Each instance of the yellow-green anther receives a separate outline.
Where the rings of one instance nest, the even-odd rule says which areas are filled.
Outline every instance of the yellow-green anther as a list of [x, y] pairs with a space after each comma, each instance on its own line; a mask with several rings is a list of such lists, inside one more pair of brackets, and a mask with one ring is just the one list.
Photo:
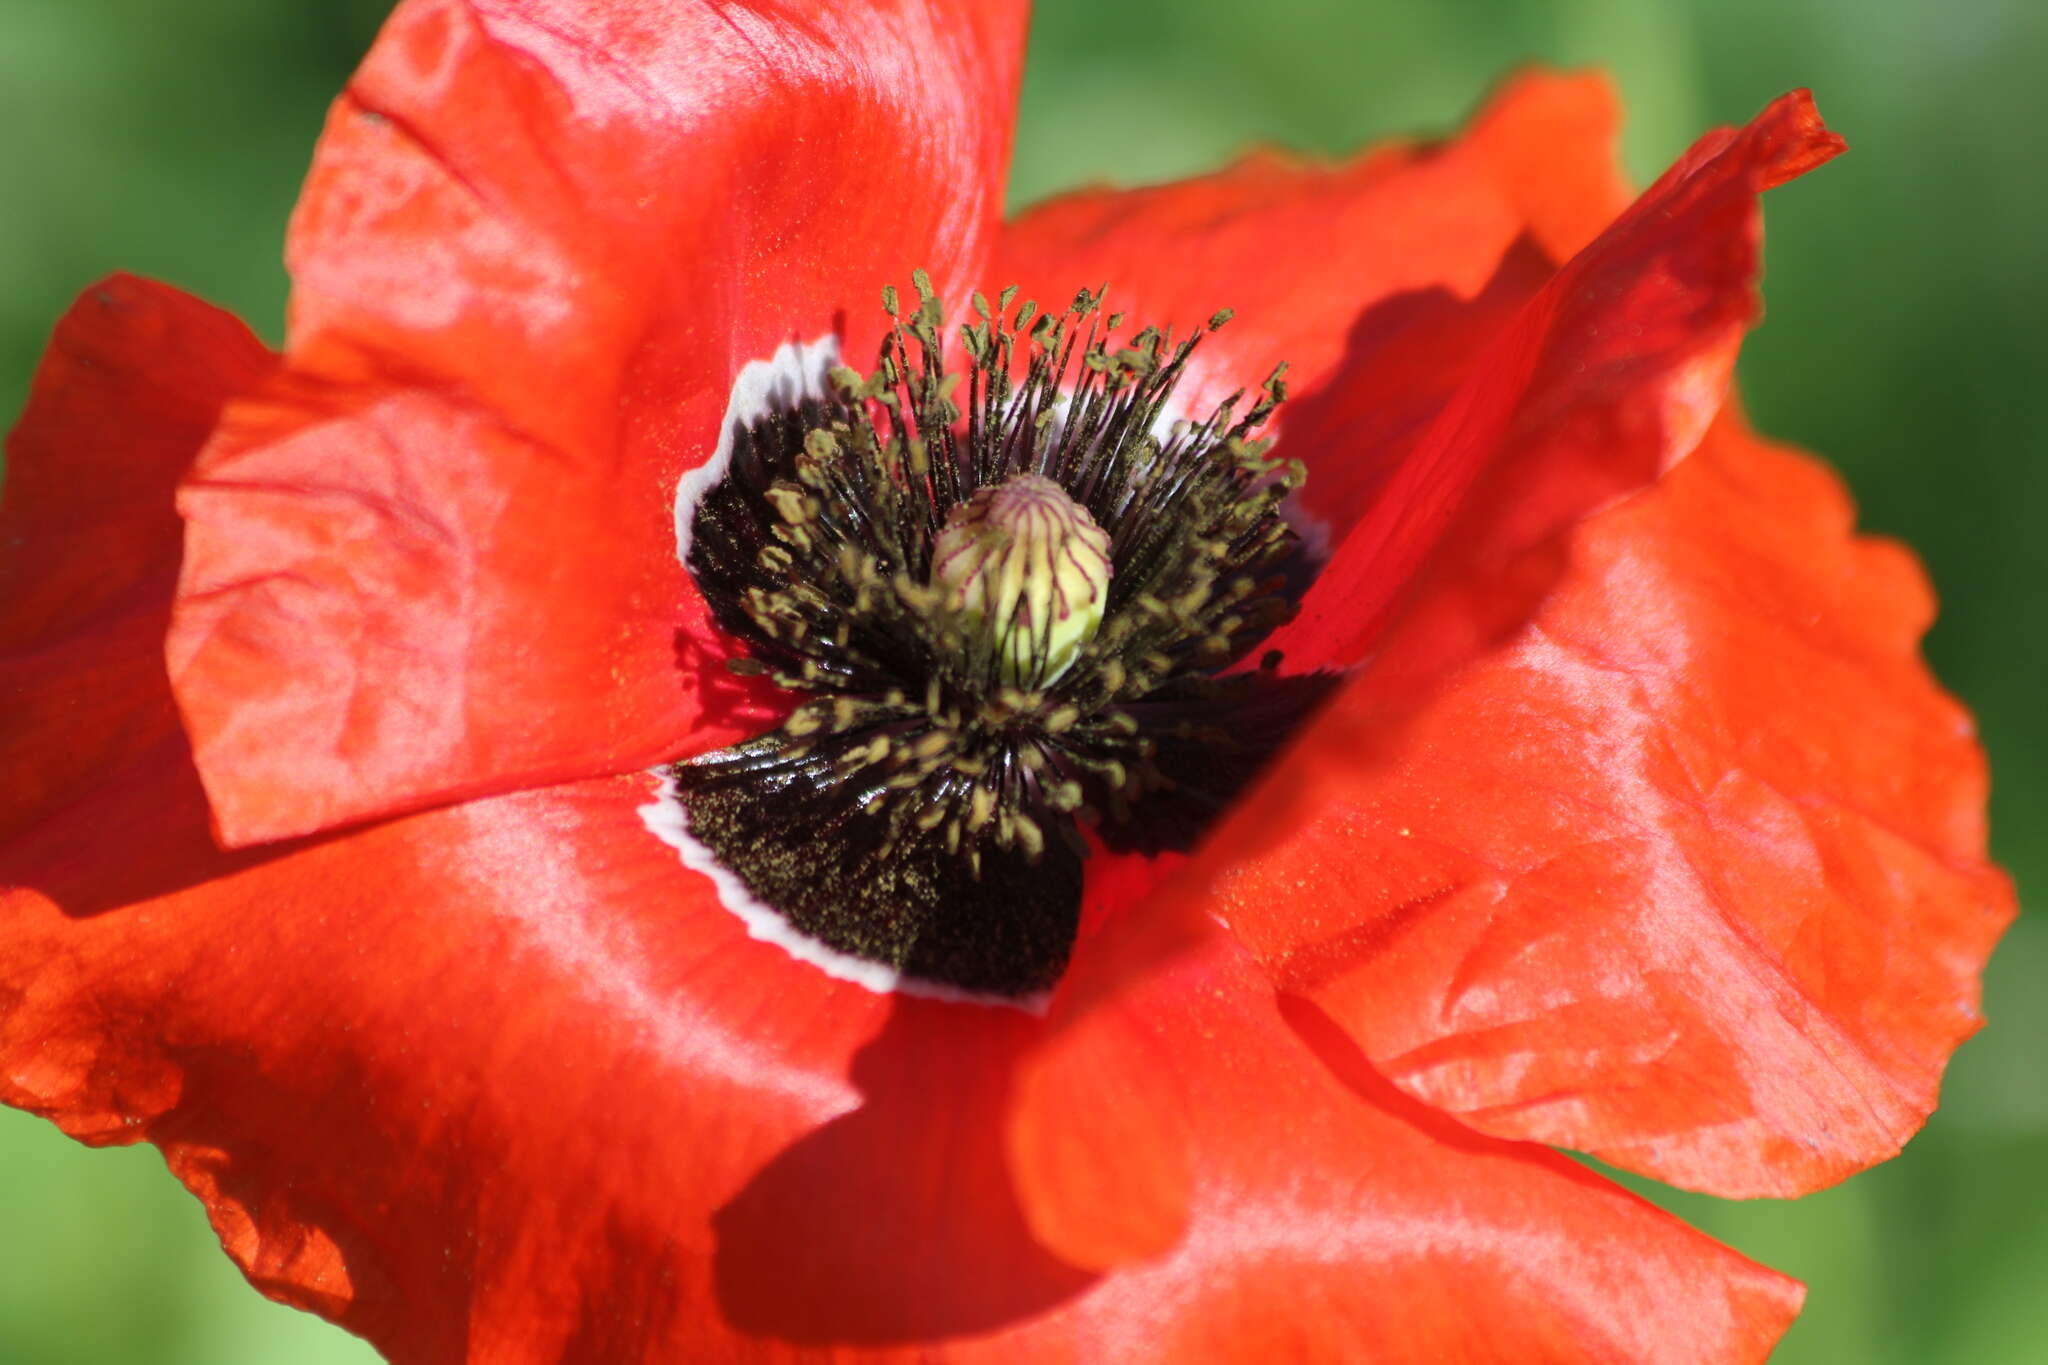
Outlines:
[[974, 638], [993, 650], [1000, 679], [1015, 686], [1034, 690], [1056, 681], [1073, 663], [1102, 621], [1111, 571], [1109, 538], [1086, 511], [1051, 479], [1022, 473], [997, 486], [985, 487], [952, 509], [933, 549], [931, 585]]

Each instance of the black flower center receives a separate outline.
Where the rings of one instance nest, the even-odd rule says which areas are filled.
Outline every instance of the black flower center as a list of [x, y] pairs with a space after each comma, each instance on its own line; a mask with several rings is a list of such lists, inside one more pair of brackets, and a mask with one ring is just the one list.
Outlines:
[[834, 368], [826, 396], [798, 399], [737, 431], [728, 471], [696, 507], [687, 562], [722, 627], [745, 642], [750, 656], [732, 666], [807, 696], [779, 729], [672, 769], [691, 833], [792, 926], [840, 952], [959, 990], [1017, 997], [1050, 987], [1064, 966], [1079, 917], [1086, 824], [1112, 849], [1186, 848], [1327, 688], [1324, 678], [1280, 678], [1276, 658], [1236, 668], [1292, 611], [1298, 541], [1279, 511], [1301, 468], [1271, 459], [1257, 432], [1285, 394], [1279, 369], [1249, 404], [1234, 394], [1201, 420], [1175, 420], [1168, 402], [1198, 343], [1148, 327], [1120, 342], [1121, 315], [1103, 316], [1101, 292], [1082, 291], [1064, 315], [974, 297], [977, 320], [958, 329], [969, 363], [965, 373], [945, 369], [942, 306], [919, 271], [919, 306], [904, 317], [892, 289], [883, 298], [893, 323], [871, 375]]

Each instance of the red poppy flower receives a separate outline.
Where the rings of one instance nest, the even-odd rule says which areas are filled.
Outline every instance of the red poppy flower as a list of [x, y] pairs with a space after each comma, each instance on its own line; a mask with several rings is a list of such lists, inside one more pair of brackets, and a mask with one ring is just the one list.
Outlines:
[[[290, 238], [294, 312], [281, 357], [225, 316], [165, 286], [120, 276], [88, 291], [60, 326], [10, 446], [0, 570], [7, 778], [0, 795], [0, 1095], [90, 1142], [155, 1141], [257, 1287], [362, 1333], [397, 1361], [841, 1359], [1750, 1359], [1765, 1354], [1801, 1292], [1542, 1145], [1724, 1195], [1798, 1194], [1892, 1154], [1932, 1109], [1944, 1059], [1976, 1025], [1976, 976], [2012, 905], [1983, 851], [1984, 772], [1968, 719], [1917, 660], [1932, 602], [1907, 552], [1854, 536], [1840, 485], [1807, 458], [1755, 438], [1722, 396], [1755, 301], [1760, 193], [1840, 151], [1802, 92], [1702, 141], [1631, 207], [1611, 163], [1612, 96], [1598, 79], [1520, 78], [1450, 144], [1384, 146], [1338, 167], [1260, 156], [1182, 185], [1071, 195], [1005, 224], [997, 216], [1024, 18], [1020, 3], [406, 0], [332, 114]], [[1157, 617], [1207, 622], [1246, 668], [1170, 683], [1218, 742], [1251, 743], [1290, 684], [1324, 703], [1197, 838], [1096, 835], [1074, 903], [1032, 870], [1031, 812], [1066, 812], [1043, 770], [994, 796], [996, 877], [944, 871], [923, 908], [992, 935], [1040, 894], [1080, 916], [1030, 970], [1058, 980], [1045, 1012], [924, 989], [855, 932], [757, 937], [746, 894], [893, 897], [917, 877], [741, 772], [728, 852], [781, 838], [778, 865], [715, 869], [678, 820], [677, 787], [747, 752], [816, 776], [805, 711], [761, 674], [823, 657], [776, 637], [765, 559], [691, 557], [715, 476], [738, 488], [729, 543], [814, 550], [742, 515], [774, 491], [798, 528], [834, 514], [823, 484], [737, 485], [744, 420], [794, 414], [786, 470], [856, 446], [886, 405], [818, 368], [901, 338], [870, 301], [922, 265], [948, 301], [994, 283], [1051, 301], [1107, 281], [1113, 306], [1185, 333], [1226, 303], [1239, 315], [1184, 362], [1170, 408], [1118, 410], [1110, 455], [1148, 498], [1168, 464], [1220, 498], [1176, 545], [1198, 559], [1231, 516], [1282, 540], [1257, 445], [1157, 433], [1291, 361], [1276, 450], [1308, 471], [1291, 511], [1324, 561], [1287, 560], [1301, 610], [1255, 651], [1195, 596]], [[988, 655], [1003, 688], [1052, 696], [1057, 668], [1100, 681], [1137, 628]], [[985, 761], [932, 718], [877, 736], [931, 755], [939, 784]], [[1115, 520], [1088, 494], [1121, 575], [1186, 506]], [[1119, 792], [1108, 708], [1069, 726], [1091, 791]], [[1156, 368], [1143, 344], [1098, 366], [1137, 393]], [[1094, 459], [1078, 404], [1039, 435]], [[1015, 395], [972, 407], [1028, 446]], [[1005, 382], [1037, 322], [969, 384]]]

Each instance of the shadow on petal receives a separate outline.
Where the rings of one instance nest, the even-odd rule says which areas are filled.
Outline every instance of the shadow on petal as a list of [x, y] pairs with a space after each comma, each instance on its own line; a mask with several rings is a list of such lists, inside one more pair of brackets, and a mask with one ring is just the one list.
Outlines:
[[727, 1317], [741, 1330], [806, 1343], [886, 1343], [985, 1332], [1046, 1311], [1086, 1290], [1096, 1277], [1056, 1259], [1033, 1240], [1021, 1215], [1001, 1147], [1002, 1124], [1014, 1062], [1042, 1022], [1023, 1012], [900, 998], [886, 1027], [853, 1061], [852, 1079], [866, 1097], [863, 1106], [795, 1142], [715, 1215], [717, 1292]]
[[1283, 436], [1276, 454], [1303, 460], [1311, 474], [1300, 496], [1334, 547], [1343, 541], [1467, 376], [1484, 348], [1559, 268], [1530, 237], [1522, 236], [1507, 249], [1480, 291], [1468, 298], [1440, 285], [1393, 293], [1362, 310], [1347, 331], [1342, 359], [1319, 384], [1290, 399], [1280, 413]]
[[794, 695], [762, 677], [748, 677], [733, 673], [727, 666], [729, 660], [746, 656], [736, 642], [709, 626], [679, 627], [673, 635], [677, 674], [692, 689], [701, 712], [701, 725], [687, 737], [675, 757], [682, 760], [752, 737], [781, 724], [793, 708]]

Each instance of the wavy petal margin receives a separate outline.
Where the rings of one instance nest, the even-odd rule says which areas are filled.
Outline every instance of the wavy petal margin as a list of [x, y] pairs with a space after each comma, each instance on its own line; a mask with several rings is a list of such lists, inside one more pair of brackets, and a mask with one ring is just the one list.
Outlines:
[[1985, 767], [1968, 714], [1931, 679], [1917, 651], [1933, 602], [1915, 561], [1896, 543], [1855, 538], [1840, 481], [1806, 457], [1755, 439], [1735, 415], [1723, 415], [1693, 456], [1651, 488], [1564, 533], [1495, 560], [1521, 510], [1512, 485], [1496, 490], [1463, 523], [1471, 556], [1436, 573], [1407, 618], [1208, 850], [1211, 908], [1253, 948], [1281, 988], [1315, 999], [1398, 1086], [1487, 1133], [1572, 1147], [1680, 1185], [1729, 1196], [1801, 1194], [1892, 1155], [1932, 1110], [1946, 1058], [1977, 1026], [1978, 974], [2014, 909], [2010, 883], [1985, 857]]

